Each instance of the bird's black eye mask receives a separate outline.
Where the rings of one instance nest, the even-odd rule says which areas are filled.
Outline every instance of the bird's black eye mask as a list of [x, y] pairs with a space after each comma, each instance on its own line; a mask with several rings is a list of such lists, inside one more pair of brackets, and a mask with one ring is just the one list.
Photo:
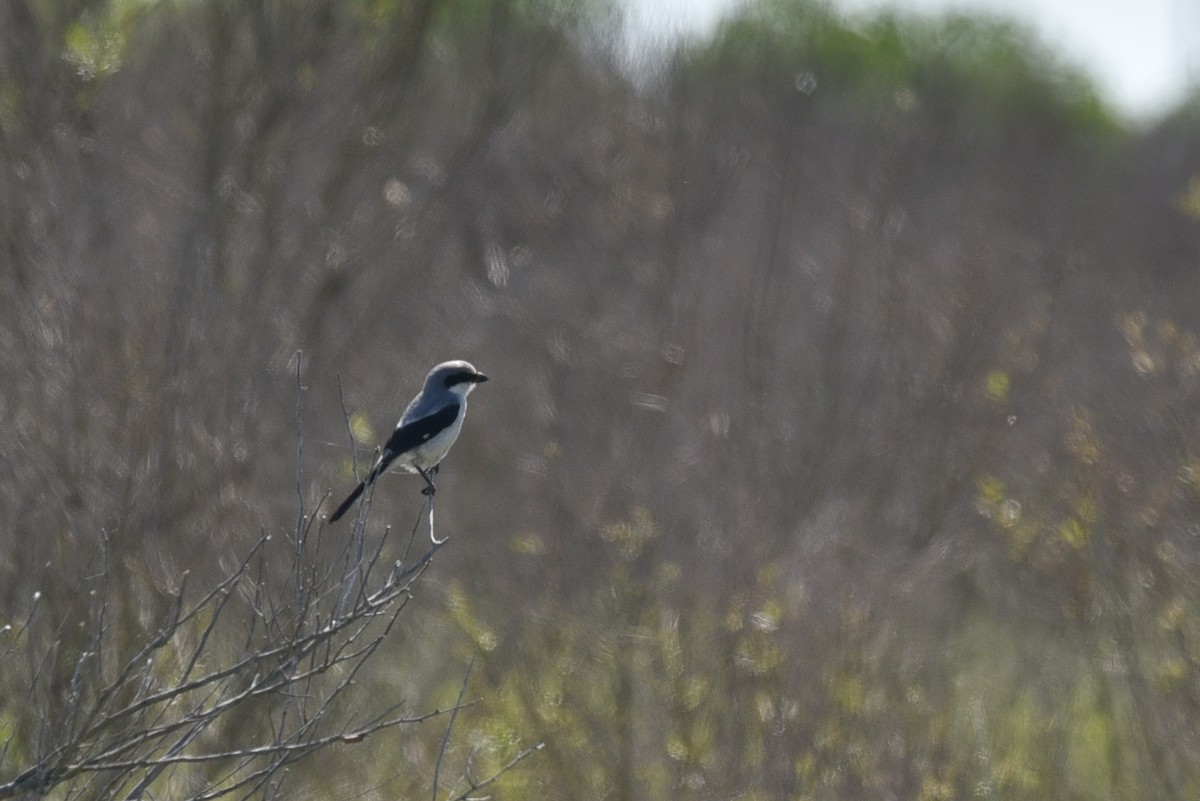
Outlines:
[[486, 376], [480, 373], [473, 373], [466, 371], [458, 371], [447, 376], [444, 380], [444, 384], [447, 389], [463, 384], [480, 383], [488, 380]]

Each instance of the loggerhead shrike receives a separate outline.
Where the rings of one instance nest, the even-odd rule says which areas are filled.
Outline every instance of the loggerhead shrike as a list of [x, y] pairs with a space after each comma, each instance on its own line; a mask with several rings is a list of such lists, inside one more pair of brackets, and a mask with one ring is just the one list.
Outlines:
[[428, 373], [421, 391], [408, 405], [391, 436], [385, 444], [369, 473], [330, 517], [330, 522], [338, 521], [371, 483], [390, 468], [395, 467], [420, 474], [426, 483], [425, 494], [432, 495], [435, 490], [431, 477], [460, 433], [467, 407], [466, 396], [480, 383], [487, 381], [487, 377], [466, 361], [448, 361], [436, 366]]

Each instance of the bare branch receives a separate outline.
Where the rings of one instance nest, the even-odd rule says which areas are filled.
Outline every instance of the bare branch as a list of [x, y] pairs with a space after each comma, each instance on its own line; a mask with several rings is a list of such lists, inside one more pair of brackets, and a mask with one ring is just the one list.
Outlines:
[[521, 751], [508, 762], [488, 777], [479, 782], [469, 781], [470, 787], [462, 793], [447, 800], [448, 801], [468, 801], [471, 794], [492, 784], [508, 771], [533, 754], [544, 749], [546, 743], [540, 742], [535, 745]]
[[448, 723], [446, 731], [442, 739], [437, 760], [435, 764], [431, 801], [437, 801], [437, 794], [440, 774], [445, 755], [447, 745], [449, 741], [452, 729], [475, 662], [475, 656], [473, 655], [465, 673], [458, 695], [455, 706]]

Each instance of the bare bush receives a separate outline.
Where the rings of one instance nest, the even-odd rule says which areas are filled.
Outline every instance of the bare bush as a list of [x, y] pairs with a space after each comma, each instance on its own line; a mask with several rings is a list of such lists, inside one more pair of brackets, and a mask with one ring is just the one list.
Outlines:
[[[319, 506], [308, 508], [303, 491], [303, 432], [298, 401], [297, 471], [298, 515], [290, 537], [264, 535], [215, 582], [195, 588], [186, 569], [177, 576], [162, 620], [149, 621], [141, 643], [119, 635], [112, 622], [129, 598], [112, 590], [116, 577], [108, 534], [102, 531], [80, 595], [87, 599], [79, 618], [54, 616], [40, 592], [33, 595], [22, 623], [5, 628], [0, 660], [11, 685], [26, 688], [21, 711], [7, 710], [11, 729], [0, 751], [0, 798], [51, 796], [70, 799], [167, 797], [200, 801], [225, 797], [295, 797], [284, 789], [290, 765], [329, 748], [357, 744], [380, 732], [450, 713], [434, 773], [434, 799], [447, 741], [466, 689], [466, 677], [453, 707], [420, 712], [406, 699], [362, 698], [358, 680], [411, 600], [412, 590], [445, 540], [414, 557], [421, 515], [399, 548], [399, 559], [382, 558], [394, 547], [392, 526], [369, 532], [370, 496], [347, 533], [327, 527]], [[478, 781], [465, 773], [461, 798], [491, 783], [506, 768]], [[536, 750], [519, 753], [509, 767]]]

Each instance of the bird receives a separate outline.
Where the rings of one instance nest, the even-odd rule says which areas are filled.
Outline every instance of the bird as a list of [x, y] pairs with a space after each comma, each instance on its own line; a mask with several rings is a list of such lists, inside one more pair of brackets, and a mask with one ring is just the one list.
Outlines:
[[388, 440], [382, 447], [370, 471], [328, 519], [335, 523], [377, 478], [392, 467], [421, 475], [426, 483], [423, 493], [431, 497], [436, 490], [432, 478], [460, 433], [467, 407], [467, 397], [478, 384], [488, 381], [488, 377], [466, 361], [452, 360], [434, 366], [426, 376], [422, 390], [409, 403]]

